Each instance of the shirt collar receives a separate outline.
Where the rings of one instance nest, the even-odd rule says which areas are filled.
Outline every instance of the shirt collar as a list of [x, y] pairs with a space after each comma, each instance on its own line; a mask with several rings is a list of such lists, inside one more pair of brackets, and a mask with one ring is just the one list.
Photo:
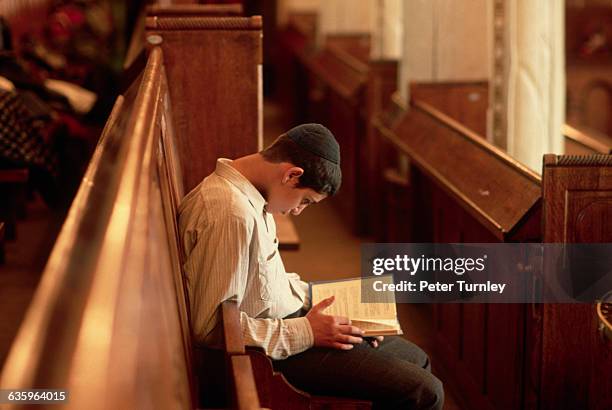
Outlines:
[[259, 191], [254, 186], [248, 179], [237, 170], [231, 166], [232, 160], [224, 158], [218, 158], [216, 164], [215, 173], [237, 187], [247, 198], [251, 204], [259, 213], [263, 213], [265, 209], [266, 201]]

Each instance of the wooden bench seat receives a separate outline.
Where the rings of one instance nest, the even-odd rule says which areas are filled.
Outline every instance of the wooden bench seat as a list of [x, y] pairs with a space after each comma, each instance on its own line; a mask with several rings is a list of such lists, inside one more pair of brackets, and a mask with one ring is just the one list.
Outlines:
[[256, 380], [256, 385], [261, 406], [272, 409], [313, 410], [333, 409], [344, 410], [371, 410], [372, 403], [368, 401], [346, 398], [311, 395], [292, 386], [281, 373], [274, 370], [272, 361], [261, 348], [245, 346], [242, 339], [239, 320], [239, 311], [236, 301], [225, 301], [222, 306], [223, 327], [225, 336], [225, 348], [228, 354], [235, 356], [247, 354], [251, 361]]

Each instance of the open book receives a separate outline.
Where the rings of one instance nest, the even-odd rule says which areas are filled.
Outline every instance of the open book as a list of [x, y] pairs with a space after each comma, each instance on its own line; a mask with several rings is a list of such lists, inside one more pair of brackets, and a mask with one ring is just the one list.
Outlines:
[[398, 335], [402, 333], [397, 317], [394, 292], [375, 292], [371, 284], [375, 280], [393, 284], [392, 275], [386, 275], [373, 278], [357, 278], [328, 281], [310, 282], [310, 295], [313, 306], [325, 299], [333, 295], [335, 299], [334, 303], [326, 309], [325, 313], [331, 315], [346, 316], [351, 320], [351, 324], [360, 328], [365, 331], [364, 336]]

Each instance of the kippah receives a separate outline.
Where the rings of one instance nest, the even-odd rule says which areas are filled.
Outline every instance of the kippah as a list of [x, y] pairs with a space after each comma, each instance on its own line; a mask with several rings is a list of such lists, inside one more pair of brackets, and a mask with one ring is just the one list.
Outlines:
[[300, 147], [314, 155], [325, 159], [337, 165], [340, 165], [340, 154], [339, 145], [331, 131], [321, 124], [314, 123], [310, 123], [297, 126], [287, 131], [286, 135]]

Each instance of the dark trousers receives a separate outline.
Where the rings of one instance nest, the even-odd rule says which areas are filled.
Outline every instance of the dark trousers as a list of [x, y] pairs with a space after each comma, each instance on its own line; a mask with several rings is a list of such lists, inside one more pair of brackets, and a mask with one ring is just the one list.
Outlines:
[[442, 409], [444, 394], [442, 383], [431, 373], [429, 359], [426, 353], [416, 345], [400, 337], [386, 337], [377, 349], [364, 342], [347, 351], [316, 347], [283, 360], [274, 361], [275, 370], [279, 371], [296, 387], [314, 395], [337, 396], [373, 401], [373, 409]]

